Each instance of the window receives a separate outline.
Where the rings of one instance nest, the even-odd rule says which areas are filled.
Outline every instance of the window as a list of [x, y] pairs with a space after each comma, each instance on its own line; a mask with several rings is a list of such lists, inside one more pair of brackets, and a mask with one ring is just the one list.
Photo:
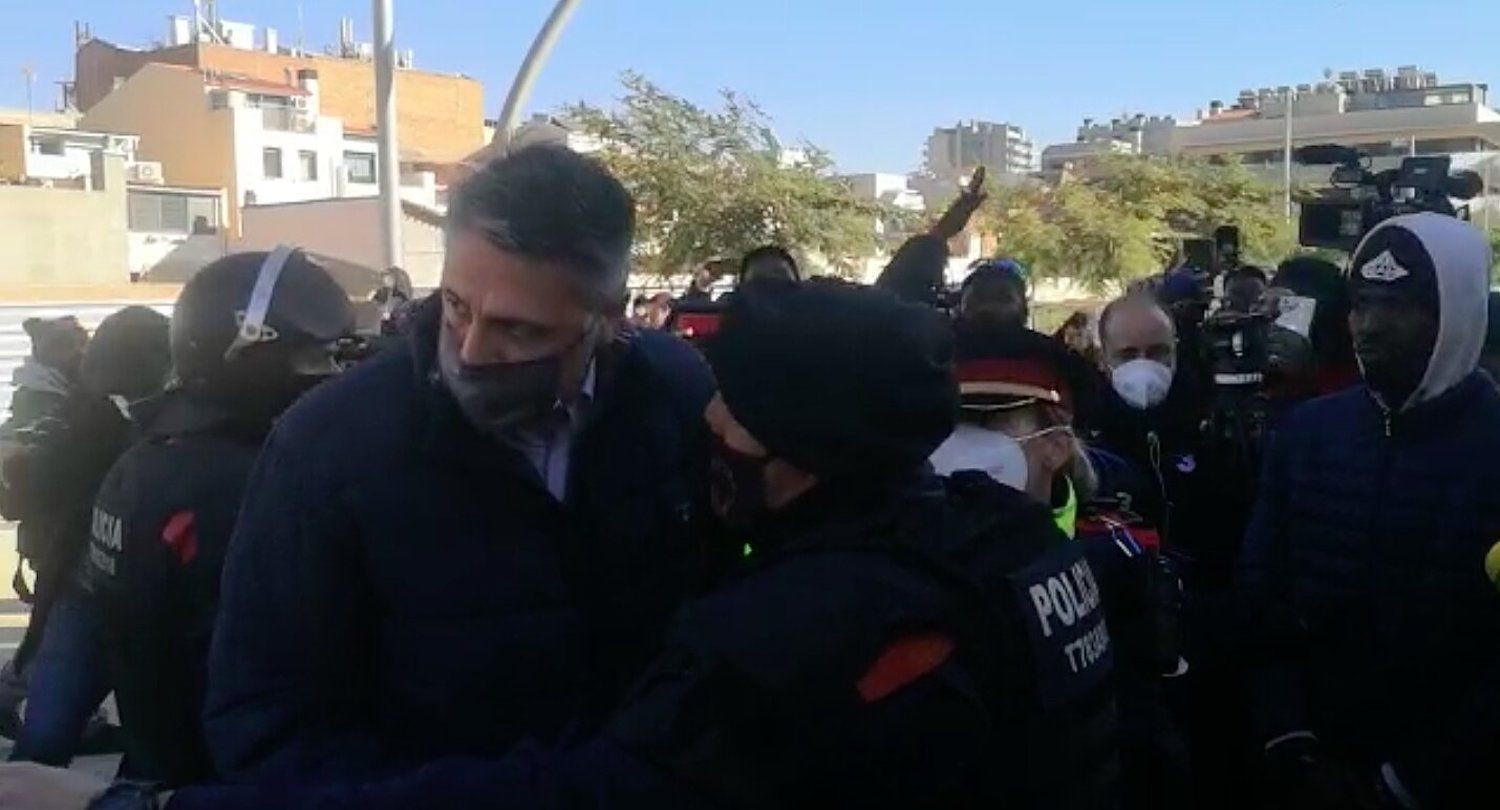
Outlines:
[[377, 182], [375, 154], [365, 152], [346, 152], [344, 154], [344, 161], [348, 174], [349, 181], [356, 183], [373, 183]]
[[181, 195], [159, 195], [161, 214], [161, 227], [162, 231], [185, 232], [189, 230], [190, 222], [188, 214], [188, 201], [186, 197]]
[[160, 195], [152, 194], [141, 194], [131, 193], [128, 198], [128, 230], [139, 232], [157, 232], [162, 230], [161, 221]]
[[300, 178], [304, 181], [314, 181], [318, 180], [318, 152], [306, 150], [301, 150], [299, 153], [299, 161], [301, 173]]
[[278, 179], [283, 176], [282, 165], [282, 154], [280, 149], [275, 147], [268, 147], [263, 149], [263, 176], [267, 179]]
[[65, 152], [64, 144], [61, 138], [35, 138], [33, 142], [35, 152], [43, 155], [62, 156]]
[[273, 109], [285, 109], [292, 105], [288, 97], [248, 93], [245, 96], [245, 106], [252, 108]]
[[128, 197], [127, 211], [129, 230], [138, 232], [195, 233], [212, 233], [217, 229], [219, 222], [219, 200], [211, 196], [179, 194], [158, 192], [131, 192]]

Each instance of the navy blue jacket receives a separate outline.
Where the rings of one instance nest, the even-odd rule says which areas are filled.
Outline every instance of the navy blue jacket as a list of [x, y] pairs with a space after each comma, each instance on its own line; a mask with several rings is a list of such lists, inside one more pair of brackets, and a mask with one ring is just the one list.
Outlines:
[[379, 775], [432, 757], [500, 754], [524, 738], [553, 741], [572, 723], [602, 717], [654, 651], [663, 627], [695, 576], [699, 488], [705, 479], [706, 431], [701, 414], [713, 388], [707, 366], [688, 346], [662, 334], [628, 333], [599, 351], [594, 402], [573, 445], [567, 501], [557, 502], [521, 453], [481, 435], [466, 422], [434, 371], [438, 308], [418, 314], [411, 340], [312, 392], [283, 417], [261, 452], [227, 556], [220, 610], [210, 657], [205, 722], [208, 743], [221, 777], [249, 782]]
[[447, 758], [385, 780], [335, 785], [210, 786], [187, 789], [174, 797], [167, 810], [458, 808], [957, 807], [1052, 807], [1097, 810], [1111, 806], [1116, 769], [1110, 650], [1095, 583], [1080, 548], [1056, 532], [1048, 512], [1018, 492], [978, 477], [944, 491], [924, 486], [907, 493], [815, 489], [758, 533], [743, 576], [683, 609], [656, 661], [602, 733], [580, 746], [550, 754], [532, 745], [493, 760]]
[[1324, 741], [1369, 764], [1393, 763], [1401, 780], [1429, 807], [1452, 806], [1458, 792], [1491, 779], [1500, 756], [1500, 593], [1485, 575], [1485, 555], [1500, 538], [1500, 393], [1483, 373], [1473, 373], [1440, 396], [1389, 418], [1364, 386], [1310, 402], [1289, 416], [1267, 456], [1261, 495], [1246, 541], [1240, 572], [1259, 635], [1259, 664], [1251, 684], [1262, 742], [1296, 730], [1312, 730]]

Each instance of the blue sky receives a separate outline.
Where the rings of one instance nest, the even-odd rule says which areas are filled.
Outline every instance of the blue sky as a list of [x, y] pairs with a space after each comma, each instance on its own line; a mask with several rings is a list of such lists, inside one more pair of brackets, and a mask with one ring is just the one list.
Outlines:
[[[1359, 69], [1414, 63], [1448, 78], [1500, 82], [1500, 3], [1495, 0], [1130, 0], [1015, 3], [1004, 0], [583, 0], [531, 97], [534, 111], [581, 99], [602, 104], [617, 96], [619, 72], [632, 68], [688, 98], [710, 102], [719, 88], [734, 88], [760, 103], [786, 138], [804, 138], [828, 149], [846, 171], [905, 171], [919, 164], [924, 139], [933, 126], [971, 118], [1012, 121], [1025, 127], [1040, 144], [1069, 139], [1082, 117], [1107, 118], [1129, 111], [1187, 116], [1217, 97], [1230, 102], [1240, 88], [1317, 81], [1324, 68]], [[88, 21], [96, 35], [122, 44], [147, 45], [165, 35], [167, 15], [191, 8], [189, 0], [55, 0], [40, 3], [0, 2], [0, 106], [24, 106], [23, 64], [36, 66], [38, 107], [51, 107], [55, 82], [71, 75], [72, 20]], [[419, 68], [467, 73], [485, 82], [489, 116], [496, 114], [511, 78], [552, 0], [396, 0], [399, 45], [414, 48]], [[339, 16], [354, 16], [359, 37], [370, 38], [370, 2], [361, 0], [219, 0], [221, 17], [277, 27], [285, 43], [295, 39], [300, 5], [309, 49], [335, 40]]]

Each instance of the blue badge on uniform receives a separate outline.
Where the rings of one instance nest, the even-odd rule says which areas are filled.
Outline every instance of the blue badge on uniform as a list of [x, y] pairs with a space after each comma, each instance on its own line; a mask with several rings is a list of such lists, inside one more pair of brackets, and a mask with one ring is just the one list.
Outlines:
[[1022, 622], [1026, 629], [1034, 661], [1039, 697], [1046, 708], [1053, 709], [1091, 693], [1108, 677], [1112, 667], [1112, 653], [1108, 631], [1104, 622], [1100, 590], [1093, 572], [1078, 546], [1070, 543], [1010, 577]]

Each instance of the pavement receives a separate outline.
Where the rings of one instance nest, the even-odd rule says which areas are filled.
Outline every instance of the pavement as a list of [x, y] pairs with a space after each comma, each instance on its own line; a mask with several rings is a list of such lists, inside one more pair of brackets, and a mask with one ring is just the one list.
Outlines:
[[[9, 661], [22, 639], [29, 617], [29, 608], [19, 600], [12, 588], [12, 575], [15, 570], [17, 560], [15, 534], [15, 524], [0, 521], [0, 664]], [[74, 762], [72, 768], [94, 774], [103, 778], [111, 778], [117, 769], [120, 758], [117, 754], [101, 756], [82, 757]], [[0, 736], [0, 760], [8, 759], [12, 746], [11, 741]], [[106, 710], [111, 717], [115, 716], [112, 695], [106, 702]]]

